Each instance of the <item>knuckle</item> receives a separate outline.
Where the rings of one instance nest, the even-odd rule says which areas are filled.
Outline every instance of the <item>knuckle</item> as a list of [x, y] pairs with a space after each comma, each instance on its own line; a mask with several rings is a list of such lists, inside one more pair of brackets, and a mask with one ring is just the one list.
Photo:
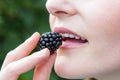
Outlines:
[[15, 65], [13, 61], [12, 63], [8, 64], [6, 68], [5, 67], [5, 71], [9, 74], [12, 74], [17, 75], [18, 74], [15, 68]]
[[10, 59], [14, 59], [15, 58], [14, 51], [15, 50], [11, 50], [11, 51], [7, 53], [6, 58]]
[[13, 50], [12, 50], [8, 52], [6, 56], [9, 57], [13, 56]]
[[11, 63], [9, 63], [6, 68], [7, 71], [10, 72], [14, 72], [14, 68], [13, 64], [14, 66], [13, 62]]

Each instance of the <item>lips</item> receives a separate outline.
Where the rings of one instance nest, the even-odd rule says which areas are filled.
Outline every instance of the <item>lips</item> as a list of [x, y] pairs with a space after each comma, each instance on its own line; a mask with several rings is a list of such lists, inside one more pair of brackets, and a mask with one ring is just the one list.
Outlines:
[[74, 32], [68, 29], [61, 27], [55, 27], [54, 31], [60, 33], [61, 34], [63, 39], [61, 48], [73, 48], [80, 47], [89, 42], [88, 41], [88, 40], [82, 36], [77, 34], [77, 33]]

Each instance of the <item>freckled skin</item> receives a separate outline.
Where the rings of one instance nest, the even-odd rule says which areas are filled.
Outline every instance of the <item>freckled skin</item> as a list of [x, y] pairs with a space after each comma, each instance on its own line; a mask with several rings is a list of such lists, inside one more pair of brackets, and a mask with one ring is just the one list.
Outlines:
[[61, 27], [61, 26], [75, 32], [80, 35], [84, 36], [89, 42], [89, 44], [83, 47], [81, 47], [70, 49], [59, 49], [57, 52], [57, 57], [55, 63], [55, 70], [58, 75], [67, 78], [80, 78], [93, 77], [100, 78], [100, 80], [120, 80], [120, 54], [120, 15], [119, 17], [120, 11], [120, 1], [118, 0], [47, 0], [46, 6], [48, 11], [50, 14], [50, 25], [52, 30], [54, 31], [55, 27]]

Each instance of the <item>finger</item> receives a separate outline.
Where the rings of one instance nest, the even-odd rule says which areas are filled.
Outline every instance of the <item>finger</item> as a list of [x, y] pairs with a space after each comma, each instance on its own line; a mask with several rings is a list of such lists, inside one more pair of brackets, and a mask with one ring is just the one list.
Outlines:
[[27, 57], [21, 59], [17, 61], [11, 63], [6, 67], [2, 70], [3, 75], [6, 75], [4, 76], [8, 78], [8, 80], [9, 80], [10, 77], [20, 76], [19, 75], [28, 71], [32, 69], [35, 65], [40, 64], [41, 64], [48, 59], [50, 54], [48, 49], [44, 49], [31, 55]]
[[7, 77], [6, 75], [1, 72], [0, 73], [0, 80], [17, 80], [19, 76], [13, 76], [15, 77], [11, 76]]
[[28, 55], [29, 53], [30, 55], [30, 53], [36, 46], [40, 38], [40, 34], [37, 32], [34, 33], [34, 34], [23, 43], [15, 49], [9, 52], [6, 57], [2, 67], [2, 69], [8, 64], [13, 61], [19, 60], [20, 59]]
[[34, 74], [33, 80], [49, 80], [50, 75], [51, 71], [53, 65], [55, 60], [56, 54], [52, 54], [54, 55], [51, 55], [49, 59], [45, 62], [42, 64], [44, 65], [38, 64], [35, 69]]

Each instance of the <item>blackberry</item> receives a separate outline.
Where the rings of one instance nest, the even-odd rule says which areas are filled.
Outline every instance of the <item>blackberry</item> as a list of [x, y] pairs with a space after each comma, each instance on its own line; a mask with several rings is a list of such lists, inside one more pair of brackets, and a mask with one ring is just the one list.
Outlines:
[[48, 48], [50, 50], [50, 54], [53, 54], [55, 50], [59, 48], [60, 45], [62, 45], [62, 38], [61, 34], [60, 34], [56, 32], [47, 32], [43, 34], [42, 35], [39, 42], [40, 48], [41, 49]]

